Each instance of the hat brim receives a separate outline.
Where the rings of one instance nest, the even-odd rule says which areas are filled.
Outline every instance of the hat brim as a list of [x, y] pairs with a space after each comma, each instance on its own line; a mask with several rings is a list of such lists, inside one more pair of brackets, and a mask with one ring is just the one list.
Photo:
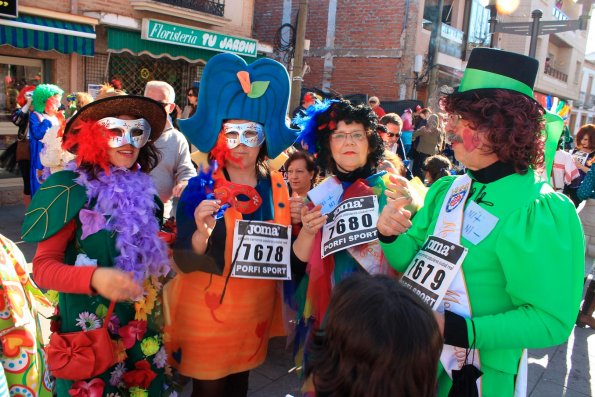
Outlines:
[[129, 116], [138, 119], [142, 118], [148, 121], [151, 127], [150, 141], [154, 142], [159, 138], [163, 131], [167, 120], [167, 114], [162, 104], [152, 99], [146, 97], [131, 95], [123, 95], [104, 98], [94, 101], [83, 107], [69, 120], [65, 127], [64, 136], [65, 141], [69, 134], [75, 134], [81, 123], [92, 121], [97, 121], [107, 117]]

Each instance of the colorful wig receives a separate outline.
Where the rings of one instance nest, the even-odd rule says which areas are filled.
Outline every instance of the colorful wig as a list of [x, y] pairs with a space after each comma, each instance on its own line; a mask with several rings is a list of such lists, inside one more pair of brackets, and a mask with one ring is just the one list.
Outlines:
[[39, 84], [35, 89], [33, 93], [32, 104], [33, 110], [39, 113], [43, 113], [45, 109], [46, 101], [51, 97], [55, 95], [62, 95], [63, 91], [60, 87], [50, 84]]

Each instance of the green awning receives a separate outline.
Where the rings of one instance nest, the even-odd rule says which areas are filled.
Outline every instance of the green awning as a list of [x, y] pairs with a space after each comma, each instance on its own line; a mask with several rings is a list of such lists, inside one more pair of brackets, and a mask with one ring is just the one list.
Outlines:
[[44, 51], [54, 50], [64, 54], [77, 53], [83, 55], [90, 56], [94, 56], [94, 43], [96, 36], [93, 26], [79, 23], [75, 23], [37, 16], [25, 15], [21, 15], [15, 19], [6, 19], [0, 18], [0, 45], [6, 44], [18, 48], [32, 48]]
[[[219, 52], [203, 49], [182, 46], [141, 39], [140, 32], [130, 31], [113, 28], [107, 28], [108, 38], [108, 52], [120, 53], [123, 52], [128, 52], [134, 55], [148, 55], [155, 58], [167, 57], [174, 60], [183, 59], [192, 63], [202, 62], [206, 63], [209, 59], [218, 54]], [[252, 57], [243, 57], [248, 64], [252, 62], [256, 59]]]
[[108, 28], [108, 51], [117, 53], [124, 52], [128, 52], [134, 55], [148, 55], [155, 58], [167, 57], [174, 60], [181, 59], [194, 63], [201, 61], [205, 62], [218, 53], [213, 51], [167, 44], [158, 42], [141, 39], [139, 32]]

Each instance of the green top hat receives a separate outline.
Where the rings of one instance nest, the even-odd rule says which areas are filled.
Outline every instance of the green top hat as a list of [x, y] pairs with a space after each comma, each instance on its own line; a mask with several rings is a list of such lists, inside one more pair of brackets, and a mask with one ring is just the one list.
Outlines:
[[455, 94], [474, 93], [480, 96], [488, 95], [492, 90], [499, 89], [518, 92], [534, 100], [533, 89], [539, 67], [539, 63], [536, 59], [520, 54], [489, 48], [476, 48], [472, 50], [469, 60], [459, 87]]

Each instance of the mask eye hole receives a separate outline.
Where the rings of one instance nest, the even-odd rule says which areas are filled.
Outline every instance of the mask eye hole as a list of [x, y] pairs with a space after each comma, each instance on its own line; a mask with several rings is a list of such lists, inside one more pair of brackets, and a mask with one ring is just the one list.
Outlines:
[[143, 134], [143, 130], [138, 128], [132, 128], [130, 131], [131, 138], [132, 137], [141, 137]]
[[256, 131], [248, 130], [244, 132], [244, 134], [246, 138], [256, 138], [258, 137], [258, 133]]
[[237, 139], [239, 135], [238, 132], [234, 131], [230, 131], [225, 133], [226, 138], [231, 139]]
[[116, 128], [112, 128], [114, 129], [110, 129], [111, 134], [116, 137], [123, 137], [125, 133], [122, 129]]

